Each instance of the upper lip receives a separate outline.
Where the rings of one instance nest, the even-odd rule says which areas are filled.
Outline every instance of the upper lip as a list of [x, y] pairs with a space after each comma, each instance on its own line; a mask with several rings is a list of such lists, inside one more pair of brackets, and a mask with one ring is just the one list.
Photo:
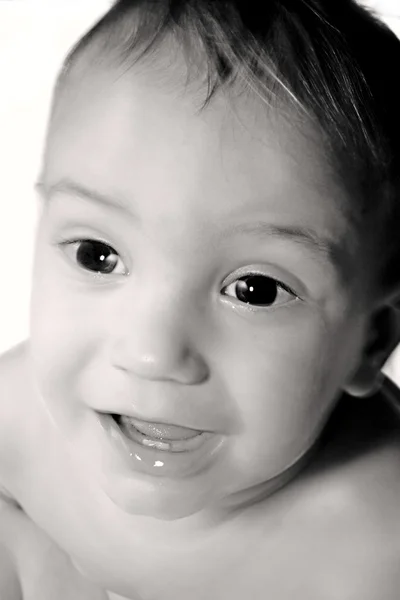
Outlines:
[[108, 413], [104, 411], [101, 411], [102, 414], [110, 414], [114, 418], [127, 417], [139, 421], [146, 423], [157, 424], [161, 425], [168, 426], [180, 427], [197, 431], [213, 432], [212, 428], [200, 426], [196, 424], [192, 424], [184, 423], [174, 420], [168, 420], [161, 418], [153, 418], [155, 417], [148, 418], [141, 415], [139, 416], [130, 412], [121, 413], [117, 412]]

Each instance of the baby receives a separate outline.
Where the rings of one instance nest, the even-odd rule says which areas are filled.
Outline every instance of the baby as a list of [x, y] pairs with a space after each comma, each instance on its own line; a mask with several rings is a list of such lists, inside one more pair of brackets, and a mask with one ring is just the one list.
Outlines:
[[206, 600], [397, 600], [400, 593], [400, 392], [380, 371], [399, 340], [398, 316], [400, 237], [400, 96], [396, 70], [400, 60], [400, 41], [373, 16], [351, 0], [212, 0], [120, 0], [69, 54], [57, 83], [39, 183], [40, 210], [34, 270], [29, 341], [8, 352], [0, 361], [0, 482], [2, 493], [0, 520], [0, 600]]

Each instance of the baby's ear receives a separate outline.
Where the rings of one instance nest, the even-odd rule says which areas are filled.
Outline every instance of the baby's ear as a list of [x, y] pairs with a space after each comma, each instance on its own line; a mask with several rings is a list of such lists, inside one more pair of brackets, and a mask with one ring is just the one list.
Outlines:
[[391, 354], [400, 342], [400, 304], [397, 297], [390, 300], [390, 302], [380, 305], [371, 315], [365, 343], [358, 368], [344, 387], [344, 391], [353, 396], [360, 397], [365, 397], [373, 395], [379, 390], [384, 378], [381, 370]]

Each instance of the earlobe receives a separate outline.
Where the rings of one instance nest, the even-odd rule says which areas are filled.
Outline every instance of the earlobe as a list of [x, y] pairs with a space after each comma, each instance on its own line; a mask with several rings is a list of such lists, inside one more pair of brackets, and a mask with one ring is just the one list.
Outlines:
[[366, 363], [364, 363], [359, 367], [357, 371], [352, 377], [351, 381], [344, 386], [344, 391], [351, 396], [360, 398], [372, 396], [379, 391], [380, 388], [384, 379], [383, 375], [379, 368], [374, 367]]
[[391, 354], [399, 343], [400, 339], [400, 312], [392, 305], [387, 305], [382, 307], [371, 316], [370, 329], [359, 366], [348, 382], [343, 388], [345, 392], [354, 397], [366, 397], [371, 396], [378, 392], [382, 384], [384, 377], [381, 370]]

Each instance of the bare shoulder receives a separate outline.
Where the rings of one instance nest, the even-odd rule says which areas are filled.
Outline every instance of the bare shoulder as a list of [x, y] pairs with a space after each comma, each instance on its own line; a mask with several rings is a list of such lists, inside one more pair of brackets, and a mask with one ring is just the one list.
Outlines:
[[11, 383], [10, 377], [21, 375], [21, 370], [25, 368], [27, 359], [29, 352], [28, 353], [29, 342], [26, 340], [11, 348], [4, 353], [0, 355], [0, 383]]
[[[0, 356], [0, 396], [1, 400], [0, 405], [0, 425], [3, 433], [9, 424], [9, 419], [14, 417], [26, 395], [26, 387], [28, 384], [28, 380], [27, 376], [28, 372], [28, 343], [24, 342], [12, 348]], [[18, 402], [18, 397], [20, 397], [21, 402]]]
[[4, 598], [6, 600], [22, 600], [22, 593], [17, 571], [10, 554], [7, 548], [2, 544], [0, 544], [0, 598]]
[[22, 600], [23, 597], [20, 578], [18, 562], [18, 554], [17, 550], [21, 534], [21, 522], [24, 518], [22, 511], [12, 502], [0, 495], [0, 598], [8, 600]]
[[[395, 600], [399, 598], [400, 582], [400, 390], [387, 380], [380, 394], [370, 399], [343, 399], [350, 403], [340, 408], [320, 457], [299, 484], [297, 498], [301, 498], [299, 514], [304, 526], [301, 536], [306, 555], [307, 539], [312, 552], [317, 548], [318, 552], [314, 559], [317, 571], [322, 578], [332, 578], [338, 582], [338, 598], [347, 597], [356, 600]], [[336, 598], [331, 589], [329, 598]]]
[[5, 465], [9, 462], [12, 451], [11, 435], [12, 429], [11, 425], [15, 420], [15, 383], [20, 377], [21, 371], [17, 366], [22, 362], [21, 358], [24, 352], [24, 344], [20, 345], [8, 351], [0, 357], [0, 597], [9, 600], [22, 600], [22, 594], [16, 558], [14, 551], [18, 530], [16, 515], [17, 515], [17, 504], [7, 488], [5, 473]]
[[18, 379], [16, 366], [20, 360], [20, 356], [23, 352], [23, 346], [21, 345], [10, 350], [0, 357], [0, 597], [9, 600], [22, 600], [22, 594], [15, 554], [13, 550], [17, 532], [15, 524], [16, 505], [7, 488], [2, 467], [9, 461], [9, 455], [13, 449], [10, 443], [10, 425], [13, 420], [14, 405], [13, 400], [15, 396], [13, 388], [13, 381]]
[[[331, 430], [314, 468], [310, 470], [311, 489], [318, 487], [324, 497], [329, 495], [338, 502], [337, 506], [348, 507], [355, 523], [363, 523], [364, 531], [368, 531], [368, 524], [379, 523], [380, 532], [387, 528], [388, 542], [391, 536], [398, 548], [400, 540], [400, 390], [390, 380], [386, 380], [381, 392], [372, 398], [360, 399], [345, 398], [336, 419], [330, 426]], [[335, 501], [330, 504], [335, 508]]]
[[106, 600], [106, 593], [91, 582], [85, 579], [75, 568], [69, 556], [62, 551], [24, 512], [21, 508], [9, 502], [0, 500], [0, 600], [7, 600], [77, 600]]
[[6, 352], [0, 356], [0, 388], [2, 419], [11, 411], [15, 408], [15, 404], [14, 400], [16, 394], [22, 392], [23, 386], [27, 384], [28, 364], [28, 341], [19, 344]]
[[0, 498], [0, 598], [8, 600], [22, 600], [22, 592], [18, 573], [18, 569], [12, 547], [10, 536], [14, 533], [10, 530], [12, 526], [9, 516], [10, 507], [7, 502]]
[[23, 342], [0, 356], [0, 494], [7, 495], [7, 473], [15, 468], [22, 448], [23, 428], [28, 416], [27, 409], [32, 391], [29, 377], [27, 343]]

